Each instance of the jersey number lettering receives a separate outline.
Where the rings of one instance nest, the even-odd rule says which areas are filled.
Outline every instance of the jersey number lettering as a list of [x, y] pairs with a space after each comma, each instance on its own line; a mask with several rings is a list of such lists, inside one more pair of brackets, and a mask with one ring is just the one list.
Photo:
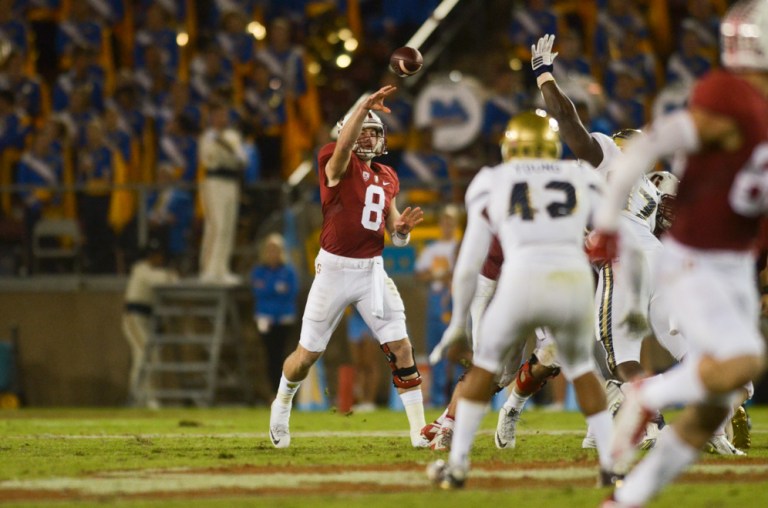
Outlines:
[[361, 223], [364, 228], [375, 231], [379, 231], [383, 218], [383, 212], [385, 205], [385, 194], [382, 187], [374, 185], [369, 185], [366, 190], [365, 203], [362, 214]]
[[755, 148], [750, 159], [736, 176], [730, 190], [729, 197], [730, 207], [737, 213], [746, 217], [756, 217], [766, 212], [768, 208], [768, 143], [762, 143]]
[[[564, 193], [565, 197], [565, 201], [552, 201], [546, 207], [548, 215], [553, 219], [565, 217], [571, 215], [576, 207], [577, 201], [575, 188], [570, 183], [562, 181], [550, 181], [544, 187], [547, 189], [560, 191]], [[521, 182], [515, 184], [512, 189], [510, 201], [510, 215], [520, 215], [521, 219], [527, 221], [534, 220], [535, 213], [539, 210], [532, 207], [530, 197], [528, 182]]]

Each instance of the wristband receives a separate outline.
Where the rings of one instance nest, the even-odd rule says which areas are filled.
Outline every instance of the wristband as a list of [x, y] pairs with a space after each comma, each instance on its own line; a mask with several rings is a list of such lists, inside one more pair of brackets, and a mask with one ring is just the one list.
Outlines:
[[392, 237], [392, 243], [396, 246], [400, 247], [404, 246], [408, 244], [410, 239], [410, 232], [404, 235], [400, 234], [397, 230]]
[[551, 81], [555, 81], [555, 79], [551, 72], [543, 72], [537, 76], [536, 80], [538, 88], [539, 88], [540, 90], [544, 83]]

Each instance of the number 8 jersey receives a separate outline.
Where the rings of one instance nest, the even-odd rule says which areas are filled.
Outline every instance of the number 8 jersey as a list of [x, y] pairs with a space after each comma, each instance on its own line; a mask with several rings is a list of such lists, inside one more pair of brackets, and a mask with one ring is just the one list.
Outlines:
[[499, 237], [505, 256], [515, 254], [516, 248], [547, 245], [565, 247], [572, 246], [582, 250], [584, 232], [603, 190], [604, 182], [589, 164], [581, 161], [565, 161], [530, 159], [515, 159], [493, 168], [485, 168], [475, 177], [467, 191], [466, 202], [469, 213], [481, 213], [487, 218], [493, 231]]
[[346, 172], [337, 185], [328, 188], [325, 173], [325, 166], [333, 154], [336, 143], [331, 143], [322, 147], [318, 155], [318, 177], [320, 185], [323, 220], [320, 243], [322, 249], [336, 255], [353, 258], [370, 258], [381, 255], [384, 245], [384, 230], [392, 199], [399, 193], [399, 180], [396, 173], [391, 167], [374, 162], [369, 167], [353, 153]]

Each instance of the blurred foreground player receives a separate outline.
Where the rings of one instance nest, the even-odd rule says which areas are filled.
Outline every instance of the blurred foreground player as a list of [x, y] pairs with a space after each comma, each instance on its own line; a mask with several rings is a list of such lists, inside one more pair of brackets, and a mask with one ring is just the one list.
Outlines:
[[615, 435], [611, 448], [613, 457], [621, 463], [629, 463], [634, 455], [634, 444], [650, 413], [673, 404], [687, 405], [680, 417], [661, 434], [655, 448], [634, 469], [604, 506], [642, 506], [693, 462], [715, 429], [723, 422], [733, 398], [745, 384], [763, 374], [765, 345], [758, 328], [759, 300], [752, 247], [757, 239], [760, 222], [768, 210], [768, 0], [745, 0], [733, 5], [721, 24], [722, 62], [725, 69], [712, 72], [696, 82], [687, 108], [654, 121], [648, 136], [628, 145], [622, 159], [615, 162], [625, 168], [611, 182], [609, 195], [595, 222], [598, 231], [592, 254], [612, 258], [617, 246], [617, 217], [631, 185], [654, 160], [681, 151], [688, 153], [679, 188], [675, 221], [664, 241], [664, 249], [656, 277], [666, 285], [676, 323], [689, 342], [690, 350], [682, 363], [659, 378], [642, 381], [627, 392], [625, 401], [616, 417]]

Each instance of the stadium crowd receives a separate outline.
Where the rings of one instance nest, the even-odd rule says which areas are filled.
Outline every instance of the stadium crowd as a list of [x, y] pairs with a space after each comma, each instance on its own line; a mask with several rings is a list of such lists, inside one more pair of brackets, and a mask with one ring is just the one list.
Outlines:
[[[252, 242], [258, 223], [281, 205], [276, 191], [295, 167], [325, 141], [331, 126], [363, 91], [401, 80], [386, 70], [389, 53], [405, 42], [439, 2], [357, 0], [337, 1], [179, 0], [0, 0], [0, 172], [2, 224], [2, 271], [7, 274], [30, 273], [34, 227], [41, 218], [65, 217], [77, 220], [85, 239], [84, 272], [124, 274], [137, 255], [139, 220], [145, 216], [150, 230], [164, 239], [165, 248], [184, 273], [194, 270], [202, 230], [196, 187], [203, 170], [197, 153], [211, 105], [226, 104], [232, 124], [242, 132], [247, 157], [238, 242]], [[554, 67], [557, 79], [573, 99], [590, 130], [609, 133], [621, 128], [637, 128], [659, 113], [683, 105], [691, 82], [716, 64], [718, 19], [729, 3], [722, 0], [602, 0], [583, 2], [566, 0], [500, 1], [487, 2], [477, 23], [444, 51], [429, 72], [436, 77], [454, 69], [464, 72], [459, 81], [482, 83], [473, 90], [482, 102], [480, 133], [460, 150], [437, 142], [439, 122], [462, 122], [462, 112], [448, 111], [420, 120], [415, 110], [423, 89], [403, 86], [391, 102], [392, 114], [384, 115], [390, 152], [383, 161], [396, 167], [409, 199], [429, 203], [462, 199], [462, 186], [481, 165], [497, 161], [497, 142], [509, 117], [541, 100], [526, 66], [531, 44], [543, 33], [557, 34], [559, 56]]]

